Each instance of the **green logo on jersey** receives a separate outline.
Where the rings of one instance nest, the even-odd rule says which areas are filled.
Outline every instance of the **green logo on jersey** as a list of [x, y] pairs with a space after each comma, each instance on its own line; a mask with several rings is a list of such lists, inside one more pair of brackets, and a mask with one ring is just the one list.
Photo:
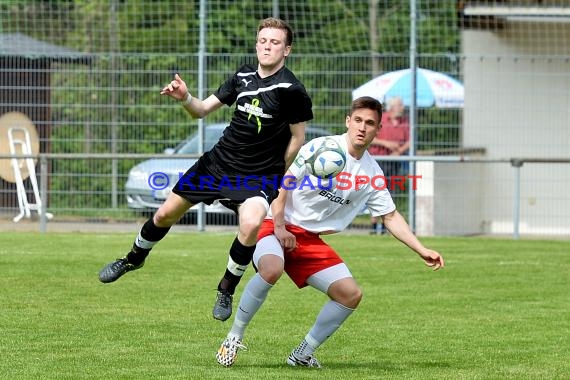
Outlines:
[[299, 153], [294, 161], [294, 164], [299, 168], [305, 165], [306, 161], [304, 157], [300, 154]]
[[247, 113], [249, 114], [248, 118], [248, 122], [253, 115], [256, 119], [257, 124], [258, 128], [258, 133], [260, 133], [261, 127], [262, 127], [260, 118], [259, 117], [259, 116], [254, 113], [255, 111], [255, 109], [257, 109], [259, 105], [259, 99], [255, 98], [254, 98], [251, 103], [251, 105], [254, 107]]

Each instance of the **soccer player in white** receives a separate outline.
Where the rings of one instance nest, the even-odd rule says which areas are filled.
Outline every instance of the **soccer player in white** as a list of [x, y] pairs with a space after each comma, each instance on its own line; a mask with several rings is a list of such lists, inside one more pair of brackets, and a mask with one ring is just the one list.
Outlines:
[[271, 205], [271, 213], [262, 225], [253, 260], [258, 272], [253, 276], [244, 289], [232, 327], [217, 353], [217, 360], [221, 365], [230, 366], [234, 363], [238, 349], [246, 348], [242, 342], [245, 329], [266, 298], [269, 291], [285, 271], [299, 288], [309, 285], [328, 295], [330, 299], [322, 308], [314, 324], [298, 347], [293, 350], [287, 360], [288, 364], [294, 366], [321, 367], [313, 352], [328, 339], [353, 312], [361, 300], [362, 292], [342, 258], [318, 236], [343, 231], [365, 205], [373, 216], [380, 216], [391, 234], [419, 255], [428, 266], [436, 270], [444, 266], [444, 260], [438, 252], [427, 248], [417, 239], [402, 216], [398, 212], [386, 186], [379, 180], [383, 174], [379, 166], [366, 150], [381, 126], [382, 105], [370, 96], [353, 100], [350, 112], [346, 119], [347, 132], [343, 135], [327, 137], [336, 140], [345, 152], [347, 158], [344, 170], [331, 184], [310, 175], [303, 159], [309, 155], [315, 140], [308, 143], [302, 148], [290, 168], [278, 197]]

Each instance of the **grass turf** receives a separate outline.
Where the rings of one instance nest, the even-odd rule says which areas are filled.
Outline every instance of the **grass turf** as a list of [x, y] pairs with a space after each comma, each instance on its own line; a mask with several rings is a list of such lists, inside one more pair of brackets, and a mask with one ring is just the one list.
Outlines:
[[[297, 290], [286, 276], [282, 278], [246, 332], [244, 342], [250, 350], [241, 352], [233, 368], [223, 368], [215, 362], [215, 352], [231, 325], [213, 320], [211, 314], [217, 282], [224, 270], [233, 234], [172, 233], [156, 247], [143, 269], [128, 274], [114, 284], [99, 284], [96, 273], [103, 265], [127, 252], [134, 236], [122, 234], [72, 234], [0, 233], [0, 306], [0, 379], [241, 379], [245, 378], [310, 379], [558, 379], [569, 378], [570, 298], [567, 293], [570, 275], [569, 243], [562, 241], [521, 241], [475, 238], [430, 238], [423, 241], [444, 255], [447, 268], [435, 273], [426, 268], [418, 257], [391, 237], [342, 234], [325, 238], [344, 258], [365, 293], [362, 303], [344, 325], [316, 353], [324, 369], [289, 368], [284, 360], [310, 328], [326, 297], [311, 288]], [[238, 288], [235, 308], [246, 280]]]

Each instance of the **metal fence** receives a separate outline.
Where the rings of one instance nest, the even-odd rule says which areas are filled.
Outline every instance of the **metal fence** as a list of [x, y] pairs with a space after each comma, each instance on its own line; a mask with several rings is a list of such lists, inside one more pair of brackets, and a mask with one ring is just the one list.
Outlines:
[[[408, 107], [413, 124], [414, 155], [409, 166], [414, 175], [422, 175], [418, 191], [393, 191], [399, 207], [421, 235], [495, 234], [545, 236], [568, 236], [569, 197], [565, 192], [570, 176], [569, 158], [570, 82], [570, 7], [565, 0], [477, 1], [350, 0], [341, 2], [276, 0], [266, 3], [224, 0], [178, 1], [129, 1], [109, 0], [52, 2], [28, 0], [1, 1], [0, 12], [0, 156], [0, 218], [11, 223], [22, 207], [17, 195], [24, 194], [35, 204], [30, 170], [38, 171], [38, 186], [45, 186], [44, 203], [56, 221], [65, 218], [135, 220], [148, 211], [133, 206], [161, 200], [165, 194], [157, 189], [135, 199], [125, 190], [132, 167], [184, 141], [201, 126], [229, 121], [231, 110], [227, 107], [201, 121], [191, 120], [179, 105], [157, 93], [179, 71], [196, 96], [207, 96], [243, 62], [256, 62], [252, 53], [258, 19], [274, 15], [290, 21], [296, 33], [293, 52], [286, 63], [304, 83], [313, 101], [315, 118], [310, 125], [334, 133], [342, 132], [353, 89], [380, 75], [416, 65], [449, 75], [465, 85], [465, 99], [463, 108]], [[13, 125], [30, 125], [32, 168], [22, 159], [17, 160], [26, 178], [18, 188], [10, 155], [8, 131]], [[212, 224], [236, 222], [218, 214], [202, 219], [192, 214], [186, 222]], [[366, 214], [356, 220], [352, 227], [368, 228]], [[393, 158], [377, 157], [380, 163]], [[145, 173], [134, 171], [139, 178]]]
[[[451, 155], [447, 156], [417, 156], [401, 162], [417, 162], [417, 171], [413, 179], [405, 172], [391, 189], [398, 207], [404, 215], [415, 214], [416, 232], [420, 236], [489, 235], [512, 236], [515, 240], [523, 236], [548, 237], [570, 237], [570, 222], [567, 217], [570, 211], [570, 201], [562, 191], [559, 198], [551, 196], [546, 192], [536, 192], [537, 188], [566, 188], [570, 183], [570, 179], [558, 176], [561, 167], [567, 167], [570, 159], [545, 159], [523, 158], [488, 159], [481, 157]], [[114, 177], [110, 174], [103, 176], [77, 172], [60, 173], [56, 168], [59, 163], [69, 161], [88, 163], [93, 166], [107, 166], [113, 161], [154, 159], [165, 160], [165, 165], [158, 172], [149, 172], [144, 182], [149, 194], [165, 188], [164, 177], [152, 178], [158, 173], [168, 172], [167, 162], [172, 159], [172, 155], [116, 154], [41, 154], [37, 155], [0, 155], [0, 161], [10, 161], [25, 168], [26, 160], [36, 160], [39, 172], [27, 177], [24, 182], [25, 191], [21, 193], [4, 193], [3, 197], [10, 198], [19, 207], [7, 207], [2, 211], [5, 218], [11, 217], [14, 223], [24, 218], [36, 220], [38, 232], [49, 231], [49, 224], [58, 221], [108, 219], [131, 222], [151, 213], [153, 208], [131, 209], [127, 201], [128, 193], [124, 186], [127, 179], [127, 173]], [[235, 217], [230, 211], [211, 210], [196, 207], [181, 223], [195, 225], [198, 230], [207, 230], [210, 225], [234, 226], [236, 222]], [[63, 176], [76, 181], [95, 181], [100, 185], [91, 191], [79, 191], [72, 186], [55, 190], [52, 185]], [[364, 213], [351, 225], [352, 229], [368, 229], [368, 217]], [[408, 197], [411, 192], [415, 193], [415, 202], [413, 211], [408, 210]], [[114, 207], [111, 195], [114, 188], [118, 189], [119, 205]], [[501, 209], [489, 210], [488, 197], [495, 200]], [[494, 182], [492, 195], [481, 191], [490, 181]], [[403, 159], [376, 156], [380, 164], [392, 160]], [[504, 175], [490, 177], [484, 174], [493, 171], [501, 171]], [[194, 159], [197, 155], [179, 155], [178, 160]], [[535, 172], [540, 172], [547, 180], [536, 181]], [[553, 213], [551, 209], [553, 204], [558, 211]]]

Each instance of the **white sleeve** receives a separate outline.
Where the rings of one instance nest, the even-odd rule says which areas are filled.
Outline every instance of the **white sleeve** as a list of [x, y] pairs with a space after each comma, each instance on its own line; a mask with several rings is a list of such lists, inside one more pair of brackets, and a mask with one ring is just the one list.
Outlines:
[[[370, 212], [371, 216], [375, 217], [385, 215], [395, 210], [396, 210], [396, 206], [386, 185], [384, 185], [381, 189], [377, 189], [373, 191], [366, 203], [366, 205]], [[375, 174], [373, 176], [383, 176], [385, 181], [384, 173], [374, 160], [374, 164], [371, 164], [373, 170], [369, 171]]]
[[381, 216], [385, 215], [397, 209], [388, 190], [380, 190], [373, 193], [369, 199], [366, 204], [370, 212], [370, 215], [374, 217]]

